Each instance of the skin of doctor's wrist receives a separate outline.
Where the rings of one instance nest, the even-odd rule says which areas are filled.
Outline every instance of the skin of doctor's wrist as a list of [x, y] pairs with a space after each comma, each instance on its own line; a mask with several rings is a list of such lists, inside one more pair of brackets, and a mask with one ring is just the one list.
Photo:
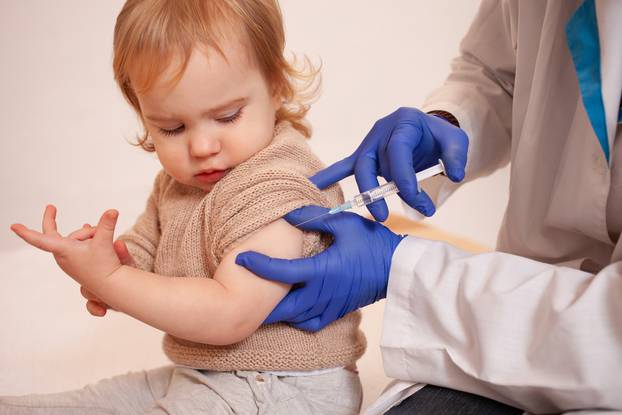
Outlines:
[[428, 111], [427, 114], [436, 116], [437, 117], [443, 119], [448, 122], [457, 127], [460, 128], [460, 125], [457, 119], [454, 115], [447, 111], [441, 110], [431, 110], [433, 111]]

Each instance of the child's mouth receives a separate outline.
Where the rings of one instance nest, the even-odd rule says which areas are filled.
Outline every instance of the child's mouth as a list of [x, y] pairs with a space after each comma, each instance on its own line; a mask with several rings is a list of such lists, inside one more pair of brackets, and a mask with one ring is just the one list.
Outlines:
[[208, 172], [203, 172], [196, 175], [195, 176], [198, 180], [207, 183], [214, 183], [218, 181], [223, 177], [229, 172], [228, 168], [227, 170], [215, 170]]

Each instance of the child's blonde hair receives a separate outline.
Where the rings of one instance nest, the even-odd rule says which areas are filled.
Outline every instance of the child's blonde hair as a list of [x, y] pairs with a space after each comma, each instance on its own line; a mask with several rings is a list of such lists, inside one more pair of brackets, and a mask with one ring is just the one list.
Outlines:
[[[143, 93], [149, 90], [157, 79], [167, 68], [174, 58], [181, 57], [179, 68], [172, 80], [175, 84], [182, 76], [195, 44], [210, 47], [224, 55], [218, 43], [224, 31], [228, 33], [240, 33], [255, 61], [276, 96], [283, 100], [283, 104], [276, 114], [277, 122], [285, 120], [307, 137], [311, 136], [310, 127], [302, 121], [309, 109], [309, 104], [319, 89], [319, 70], [305, 57], [302, 69], [298, 69], [284, 57], [284, 32], [281, 12], [276, 0], [127, 0], [117, 19], [114, 34], [114, 53], [113, 66], [115, 78], [124, 96], [145, 124], [136, 93]], [[147, 127], [137, 144], [147, 151], [154, 151], [153, 144], [148, 141]]]

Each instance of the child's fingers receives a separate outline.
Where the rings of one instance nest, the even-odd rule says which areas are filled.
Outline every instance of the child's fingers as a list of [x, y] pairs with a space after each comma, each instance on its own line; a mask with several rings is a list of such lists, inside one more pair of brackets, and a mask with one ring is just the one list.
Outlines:
[[83, 286], [80, 287], [80, 292], [81, 294], [85, 299], [93, 301], [105, 306], [106, 304], [99, 299], [96, 295], [89, 290]]
[[56, 213], [57, 211], [55, 206], [51, 205], [47, 205], [45, 209], [42, 224], [42, 230], [44, 234], [49, 235], [58, 235], [56, 223]]
[[96, 231], [96, 227], [90, 227], [90, 225], [85, 225], [84, 227], [75, 231], [71, 233], [67, 236], [68, 238], [80, 241], [85, 241], [83, 240], [89, 239], [93, 237]]
[[82, 286], [80, 288], [80, 292], [83, 297], [88, 300], [95, 303], [101, 307], [107, 309], [112, 309], [110, 306], [105, 303], [89, 290]]
[[118, 211], [112, 209], [108, 210], [101, 216], [97, 226], [96, 232], [93, 238], [95, 241], [102, 242], [104, 241], [112, 243], [113, 239], [114, 232], [118, 215]]
[[83, 286], [80, 287], [80, 292], [83, 297], [88, 300], [99, 301], [99, 299], [89, 290]]
[[97, 303], [92, 301], [87, 301], [86, 306], [88, 312], [94, 316], [101, 317], [105, 316], [107, 309], [103, 307]]
[[18, 236], [28, 243], [38, 248], [48, 252], [59, 252], [62, 248], [62, 240], [59, 238], [46, 235], [29, 229], [21, 224], [12, 224], [11, 228]]
[[127, 248], [126, 243], [122, 240], [118, 240], [113, 243], [113, 247], [118, 258], [122, 265], [128, 265], [126, 266], [136, 267], [133, 259]]

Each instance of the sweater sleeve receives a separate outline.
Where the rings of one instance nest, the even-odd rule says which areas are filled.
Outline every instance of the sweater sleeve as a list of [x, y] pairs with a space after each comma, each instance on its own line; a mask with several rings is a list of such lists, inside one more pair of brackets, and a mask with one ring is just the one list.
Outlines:
[[156, 177], [154, 181], [153, 189], [147, 201], [145, 210], [139, 217], [133, 227], [117, 238], [124, 241], [135, 263], [137, 268], [146, 271], [153, 272], [154, 262], [156, 252], [160, 238], [160, 226], [158, 216], [158, 202], [161, 190], [164, 174], [162, 170]]
[[[199, 242], [206, 247], [206, 265], [212, 275], [225, 254], [234, 246], [262, 227], [280, 218], [294, 209], [311, 204], [328, 207], [344, 201], [340, 186], [334, 185], [324, 190], [319, 190], [308, 178], [323, 167], [321, 161], [314, 155], [303, 137], [286, 122], [278, 126], [272, 143], [249, 159], [239, 165], [228, 174], [213, 188], [205, 202], [203, 217], [205, 233]], [[303, 240], [303, 255], [308, 256], [321, 251], [330, 241], [328, 236], [323, 237], [317, 232], [305, 233]]]
[[[325, 191], [320, 191], [303, 175], [288, 170], [268, 167], [270, 168], [255, 168], [253, 176], [243, 181], [236, 181], [239, 186], [224, 186], [214, 192], [207, 219], [209, 232], [205, 235], [208, 251], [208, 266], [213, 272], [228, 250], [260, 228], [280, 218], [292, 210], [306, 205], [313, 204], [328, 207], [342, 199], [341, 192], [337, 185]], [[320, 251], [328, 241], [316, 232], [305, 232], [303, 244], [303, 255], [307, 256]]]

